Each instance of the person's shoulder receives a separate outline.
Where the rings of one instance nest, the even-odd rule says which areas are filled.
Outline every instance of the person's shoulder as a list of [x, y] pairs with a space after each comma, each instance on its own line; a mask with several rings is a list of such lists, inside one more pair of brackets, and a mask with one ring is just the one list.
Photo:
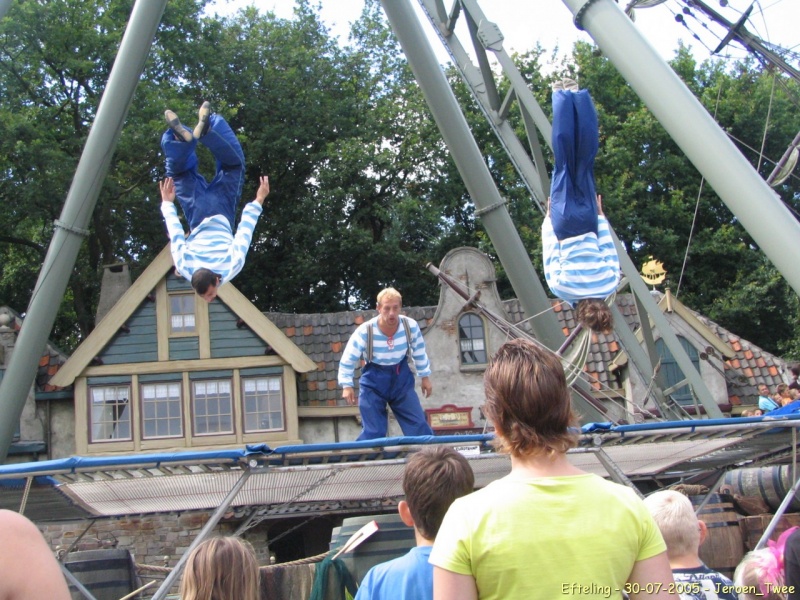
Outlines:
[[360, 333], [366, 335], [367, 330], [376, 326], [378, 319], [377, 315], [369, 319], [358, 325], [355, 331]]
[[406, 321], [411, 328], [419, 328], [419, 324], [418, 324], [417, 320], [407, 315], [401, 314], [400, 317], [402, 320]]
[[0, 532], [9, 537], [22, 533], [29, 533], [34, 531], [38, 532], [36, 525], [24, 516], [16, 512], [4, 509], [0, 509]]
[[593, 474], [587, 474], [590, 475], [580, 482], [584, 487], [585, 490], [590, 490], [592, 494], [597, 494], [606, 496], [616, 498], [621, 502], [638, 506], [644, 506], [638, 494], [631, 488], [625, 485], [614, 482]]
[[409, 565], [415, 551], [416, 546], [408, 552], [396, 558], [378, 564], [370, 568], [364, 579], [364, 583], [370, 581], [374, 583], [382, 581], [384, 579], [393, 575], [406, 573], [409, 569]]

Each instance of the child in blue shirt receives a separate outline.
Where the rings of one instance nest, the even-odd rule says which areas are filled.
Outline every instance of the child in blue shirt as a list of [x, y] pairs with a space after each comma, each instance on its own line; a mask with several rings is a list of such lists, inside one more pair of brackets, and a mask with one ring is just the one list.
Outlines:
[[406, 498], [398, 504], [399, 515], [405, 524], [414, 528], [417, 545], [406, 554], [398, 558], [375, 566], [367, 572], [358, 590], [355, 600], [433, 600], [433, 567], [428, 560], [438, 530], [451, 503], [457, 498], [472, 493], [474, 486], [474, 474], [467, 460], [452, 448], [444, 447], [426, 447], [408, 458], [403, 477], [403, 490]]

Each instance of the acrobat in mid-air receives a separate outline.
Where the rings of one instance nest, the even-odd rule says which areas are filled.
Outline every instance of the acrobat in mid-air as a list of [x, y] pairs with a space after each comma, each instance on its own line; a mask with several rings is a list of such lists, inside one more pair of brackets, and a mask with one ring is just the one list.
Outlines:
[[[159, 183], [162, 200], [161, 209], [168, 230], [172, 256], [177, 272], [190, 281], [197, 294], [210, 303], [216, 296], [218, 287], [234, 278], [242, 269], [263, 204], [270, 191], [268, 177], [262, 175], [255, 199], [244, 207], [240, 223], [234, 236], [235, 215], [244, 180], [244, 153], [236, 136], [224, 118], [212, 113], [208, 102], [204, 102], [199, 111], [199, 121], [193, 131], [185, 127], [173, 111], [167, 109], [165, 116], [169, 127], [162, 137], [161, 144], [166, 160], [166, 178]], [[216, 174], [209, 183], [199, 172], [196, 150], [198, 142], [206, 146], [216, 159]], [[190, 232], [187, 237], [179, 220], [174, 203], [176, 196], [182, 207]]]
[[579, 89], [573, 80], [565, 79], [554, 87], [552, 98], [553, 106], [553, 129], [552, 138], [555, 162], [547, 213], [542, 226], [542, 237], [545, 278], [552, 293], [575, 308], [578, 321], [593, 331], [608, 332], [613, 328], [613, 317], [605, 300], [615, 292], [620, 278], [619, 261], [608, 222], [603, 213], [601, 196], [596, 193], [593, 168], [598, 146], [598, 121], [596, 111], [588, 91]]

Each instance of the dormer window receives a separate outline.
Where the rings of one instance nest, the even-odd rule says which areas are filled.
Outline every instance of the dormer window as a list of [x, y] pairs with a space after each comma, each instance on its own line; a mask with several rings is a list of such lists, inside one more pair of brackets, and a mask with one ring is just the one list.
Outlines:
[[189, 294], [172, 294], [169, 296], [170, 312], [170, 335], [191, 334], [196, 334], [197, 328], [196, 324], [195, 303], [195, 293]]
[[[672, 388], [681, 382], [686, 380], [686, 378], [669, 348], [663, 340], [660, 338], [656, 340], [656, 348], [661, 358], [661, 371], [663, 375], [666, 389]], [[674, 390], [670, 395], [673, 400], [679, 404], [684, 405], [690, 405], [694, 403], [694, 396], [691, 387], [687, 384]], [[683, 336], [678, 336], [679, 342], [694, 366], [699, 372], [700, 367], [698, 350]]]

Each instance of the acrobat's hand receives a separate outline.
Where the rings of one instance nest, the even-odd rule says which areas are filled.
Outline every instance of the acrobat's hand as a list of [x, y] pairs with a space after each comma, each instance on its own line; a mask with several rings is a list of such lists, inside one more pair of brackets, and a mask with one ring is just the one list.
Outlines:
[[547, 205], [546, 218], [549, 218], [550, 216], [550, 209], [551, 199], [549, 196], [547, 200]]
[[353, 387], [343, 387], [343, 397], [349, 405], [356, 405], [356, 399]]
[[598, 194], [597, 197], [598, 216], [604, 216], [603, 210], [602, 207], [602, 196]]
[[256, 195], [255, 201], [263, 206], [264, 201], [269, 194], [270, 193], [270, 189], [268, 176], [260, 176], [260, 184], [258, 189]]
[[432, 392], [432, 384], [429, 377], [421, 377], [421, 389], [424, 397], [427, 398], [431, 396]]
[[159, 182], [159, 185], [161, 196], [163, 202], [169, 202], [174, 203], [176, 197], [173, 178], [168, 177], [163, 180]]

